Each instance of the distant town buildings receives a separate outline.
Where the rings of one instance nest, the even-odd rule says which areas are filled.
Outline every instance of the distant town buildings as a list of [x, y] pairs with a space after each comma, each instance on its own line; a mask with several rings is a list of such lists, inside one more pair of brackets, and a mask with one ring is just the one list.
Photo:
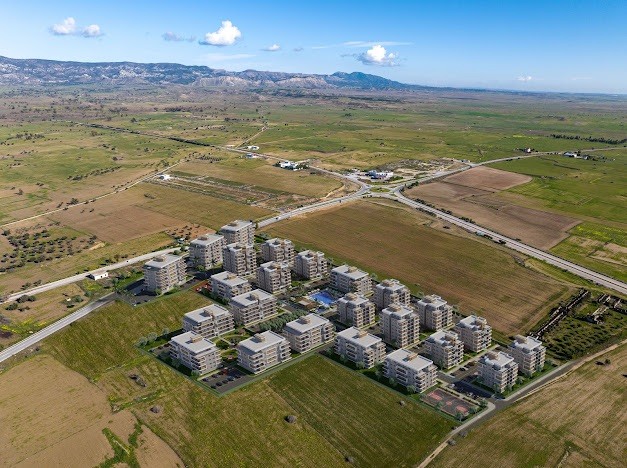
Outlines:
[[284, 239], [272, 238], [261, 244], [261, 253], [264, 262], [288, 262], [291, 268], [294, 264], [295, 250], [292, 242], [288, 239]]
[[367, 172], [367, 175], [371, 177], [372, 179], [385, 180], [392, 178], [395, 174], [391, 171], [383, 171], [371, 170]]
[[240, 277], [235, 274], [228, 271], [224, 271], [219, 273], [218, 273], [211, 276], [211, 292], [216, 297], [228, 301], [233, 297], [251, 291], [251, 286], [248, 280]]
[[143, 268], [145, 285], [146, 290], [155, 293], [165, 293], [180, 285], [184, 284], [186, 280], [186, 265], [183, 257], [169, 254], [164, 254], [156, 257], [145, 264]]
[[404, 349], [399, 349], [387, 355], [384, 361], [384, 376], [397, 382], [406, 387], [414, 387], [416, 391], [420, 393], [435, 385], [437, 376], [437, 369], [431, 360], [425, 358], [413, 352], [408, 351]]
[[332, 288], [344, 293], [353, 292], [364, 295], [369, 294], [372, 290], [371, 280], [369, 274], [354, 267], [346, 265], [342, 265], [332, 269], [330, 280]]
[[322, 252], [318, 252], [309, 250], [299, 252], [295, 257], [294, 264], [294, 272], [300, 277], [307, 279], [321, 279], [327, 275], [327, 262], [325, 256]]
[[428, 295], [420, 299], [416, 304], [416, 308], [420, 316], [421, 326], [430, 330], [439, 331], [452, 325], [453, 317], [453, 312], [452, 307], [447, 304], [447, 301], [436, 295]]
[[339, 316], [339, 321], [347, 325], [359, 328], [367, 326], [375, 322], [375, 304], [362, 295], [354, 293], [348, 293], [337, 301], [337, 308]]
[[396, 303], [390, 303], [381, 313], [381, 326], [385, 341], [400, 348], [407, 347], [419, 342], [419, 316], [414, 310], [407, 306]]
[[529, 376], [541, 371], [544, 367], [545, 361], [546, 349], [542, 344], [542, 342], [530, 336], [525, 337], [518, 334], [508, 348], [508, 352], [514, 359], [518, 366], [518, 370], [522, 374]]
[[263, 320], [276, 314], [277, 310], [277, 301], [276, 297], [260, 289], [255, 290], [236, 296], [232, 297], [230, 303], [231, 309], [236, 322], [245, 326], [255, 322]]
[[462, 362], [464, 354], [464, 345], [457, 333], [450, 331], [439, 331], [429, 336], [425, 341], [424, 346], [427, 353], [436, 365], [443, 369], [448, 369], [456, 366]]
[[354, 327], [351, 327], [337, 333], [335, 343], [335, 351], [338, 355], [366, 368], [371, 368], [384, 361], [386, 349], [385, 345], [379, 337], [360, 330]]
[[485, 350], [491, 345], [492, 333], [492, 329], [487, 323], [486, 319], [475, 315], [471, 315], [461, 320], [455, 325], [454, 329], [459, 335], [466, 349], [475, 352], [479, 352]]
[[376, 285], [374, 289], [374, 302], [377, 308], [380, 310], [385, 308], [392, 303], [396, 303], [409, 306], [410, 300], [410, 292], [408, 288], [397, 280], [395, 279], [386, 279]]
[[205, 234], [191, 241], [189, 248], [189, 255], [191, 264], [197, 267], [201, 267], [207, 269], [207, 270], [215, 267], [223, 262], [223, 249], [226, 245], [224, 237], [220, 235], [210, 234]]
[[169, 343], [170, 347], [170, 356], [172, 360], [176, 360], [186, 367], [199, 374], [202, 375], [218, 369], [221, 361], [219, 351], [216, 345], [202, 336], [193, 332], [189, 331], [172, 338]]
[[291, 287], [291, 269], [290, 265], [287, 261], [281, 262], [275, 261], [271, 261], [262, 264], [257, 271], [257, 280], [259, 288], [272, 294], [275, 294], [285, 292]]
[[335, 329], [332, 323], [327, 319], [315, 314], [308, 314], [286, 324], [283, 330], [284, 335], [290, 344], [291, 349], [295, 352], [300, 353], [304, 353], [325, 343], [333, 340], [335, 335]]
[[234, 330], [234, 319], [232, 314], [228, 310], [221, 306], [216, 304], [211, 305], [186, 313], [183, 318], [183, 330], [186, 332], [193, 332], [208, 339], [213, 338]]
[[225, 246], [223, 250], [223, 266], [224, 270], [228, 271], [240, 276], [248, 276], [255, 273], [256, 265], [256, 253], [253, 244], [236, 243], [232, 243]]
[[219, 233], [224, 236], [226, 244], [238, 243], [249, 244], [254, 244], [254, 237], [255, 231], [254, 224], [250, 221], [236, 220], [224, 226], [220, 229]]
[[483, 384], [488, 387], [499, 393], [504, 393], [507, 389], [511, 389], [516, 382], [518, 371], [518, 366], [511, 355], [503, 352], [495, 352], [491, 351], [480, 357], [478, 363], [479, 375]]
[[290, 346], [286, 338], [278, 334], [271, 331], [267, 331], [262, 333], [257, 334], [250, 338], [239, 342], [237, 346], [238, 360], [238, 364], [249, 371], [256, 374], [264, 371], [283, 362], [291, 359]]

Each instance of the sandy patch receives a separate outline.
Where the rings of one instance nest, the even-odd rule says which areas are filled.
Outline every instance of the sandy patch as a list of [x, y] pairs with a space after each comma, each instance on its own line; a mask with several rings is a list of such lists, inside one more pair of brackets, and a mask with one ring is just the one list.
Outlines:
[[495, 169], [485, 166], [480, 166], [468, 170], [445, 178], [444, 181], [448, 183], [460, 185], [491, 191], [501, 191], [531, 181], [532, 177], [526, 175]]
[[148, 428], [144, 425], [142, 434], [138, 437], [138, 447], [136, 450], [137, 459], [141, 467], [183, 467], [184, 465], [182, 461], [177, 454]]

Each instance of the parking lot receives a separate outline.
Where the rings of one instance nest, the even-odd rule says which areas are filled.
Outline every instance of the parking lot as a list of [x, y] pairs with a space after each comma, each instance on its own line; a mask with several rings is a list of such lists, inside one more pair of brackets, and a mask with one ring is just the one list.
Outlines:
[[225, 393], [238, 387], [252, 380], [254, 376], [245, 373], [233, 365], [228, 365], [218, 372], [209, 376], [203, 377], [200, 381], [216, 392], [221, 393]]

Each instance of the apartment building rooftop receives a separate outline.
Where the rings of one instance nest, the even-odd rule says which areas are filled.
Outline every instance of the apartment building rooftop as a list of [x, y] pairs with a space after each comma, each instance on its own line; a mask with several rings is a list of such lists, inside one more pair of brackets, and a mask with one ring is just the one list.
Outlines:
[[249, 352], [251, 354], [257, 353], [269, 347], [278, 345], [280, 343], [286, 340], [283, 336], [271, 331], [267, 331], [256, 334], [252, 337], [238, 343], [238, 349], [245, 352]]
[[387, 288], [404, 289], [406, 286], [396, 279], [386, 279], [382, 281], [379, 284]]
[[203, 336], [190, 331], [191, 332], [186, 332], [176, 336], [171, 339], [175, 343], [187, 349], [193, 353], [198, 353], [216, 348], [216, 345], [212, 342], [204, 338]]
[[211, 304], [209, 306], [194, 310], [189, 312], [185, 314], [185, 317], [196, 323], [200, 324], [201, 323], [212, 317], [214, 318], [218, 318], [225, 315], [230, 315], [230, 312], [225, 308], [217, 304]]
[[245, 307], [255, 304], [259, 301], [275, 297], [271, 294], [267, 292], [260, 289], [255, 289], [255, 290], [245, 293], [239, 295], [232, 298], [231, 301]]
[[431, 360], [421, 356], [416, 353], [409, 351], [405, 349], [399, 349], [388, 354], [386, 358], [390, 360], [419, 372], [434, 364]]
[[220, 281], [230, 286], [238, 286], [249, 281], [243, 278], [242, 278], [231, 272], [225, 271], [211, 276], [211, 279], [215, 279]]
[[506, 366], [514, 361], [514, 358], [510, 355], [506, 353], [499, 351], [490, 351], [481, 357], [480, 361], [484, 364], [490, 366], [494, 367], [496, 369], [500, 369]]
[[205, 246], [210, 245], [215, 242], [221, 239], [223, 239], [223, 236], [216, 234], [205, 234], [191, 241], [191, 244], [197, 245], [201, 245]]
[[286, 324], [284, 329], [289, 329], [296, 333], [304, 333], [310, 330], [330, 322], [325, 318], [315, 314], [308, 314]]
[[331, 271], [342, 274], [352, 279], [358, 280], [367, 276], [369, 274], [353, 266], [346, 265], [342, 265], [335, 268]]
[[474, 315], [466, 317], [459, 321], [457, 325], [461, 327], [472, 329], [484, 329], [489, 327], [485, 318]]
[[180, 260], [182, 257], [176, 255], [168, 254], [163, 254], [155, 257], [146, 263], [145, 262], [145, 267], [156, 268], [154, 269], [159, 269], [163, 268]]
[[514, 348], [516, 348], [528, 353], [530, 353], [539, 348], [543, 345], [541, 341], [529, 336], [526, 337], [521, 335], [516, 335], [511, 345]]
[[360, 294], [354, 293], [351, 292], [344, 295], [340, 300], [344, 300], [348, 302], [350, 302], [354, 304], [360, 304], [368, 302], [370, 302], [370, 300], [364, 296]]
[[250, 225], [252, 225], [252, 221], [239, 220], [235, 220], [223, 226], [222, 225], [221, 231], [237, 231]]
[[319, 251], [308, 250], [304, 250], [297, 253], [297, 256], [304, 257], [312, 258], [318, 255], [324, 255], [324, 253]]
[[426, 340], [432, 342], [442, 345], [446, 345], [460, 340], [459, 335], [451, 331], [439, 331], [430, 335]]
[[382, 341], [381, 338], [354, 327], [351, 327], [337, 333], [337, 337], [341, 337], [354, 344], [364, 347], [369, 347], [374, 345]]
[[443, 299], [439, 296], [434, 294], [430, 295], [428, 295], [423, 297], [419, 302], [425, 303], [427, 304], [431, 304], [433, 307], [438, 308], [447, 304], [447, 301]]
[[414, 313], [414, 310], [406, 306], [399, 304], [394, 303], [389, 305], [384, 309], [383, 309], [382, 313], [386, 312], [386, 311], [390, 313], [390, 315], [396, 318], [403, 318]]

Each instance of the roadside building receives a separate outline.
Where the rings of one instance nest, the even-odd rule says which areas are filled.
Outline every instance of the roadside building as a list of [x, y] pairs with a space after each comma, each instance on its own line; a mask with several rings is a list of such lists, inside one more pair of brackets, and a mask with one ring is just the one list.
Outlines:
[[256, 253], [253, 244], [234, 243], [226, 245], [223, 249], [223, 269], [240, 276], [248, 276], [255, 273], [256, 265]]
[[419, 316], [414, 310], [407, 306], [396, 303], [391, 303], [381, 311], [381, 326], [384, 336], [385, 341], [397, 347], [402, 348], [416, 344], [420, 341], [419, 334]]
[[487, 323], [486, 319], [475, 315], [471, 315], [461, 320], [455, 325], [454, 329], [459, 335], [466, 349], [475, 352], [479, 352], [485, 350], [491, 345], [492, 333], [492, 329]]
[[327, 275], [327, 261], [324, 254], [325, 253], [308, 250], [299, 252], [295, 257], [294, 266], [294, 272], [300, 277], [307, 279], [321, 279]]
[[325, 343], [333, 340], [335, 335], [335, 329], [332, 323], [327, 319], [321, 316], [311, 313], [286, 324], [283, 330], [283, 334], [289, 342], [292, 350], [298, 353], [304, 353]]
[[257, 271], [257, 280], [259, 288], [273, 294], [285, 292], [291, 287], [291, 269], [288, 262], [279, 262], [271, 261], [261, 265]]
[[234, 319], [232, 314], [228, 310], [221, 306], [216, 304], [211, 305], [189, 312], [184, 315], [182, 323], [184, 331], [188, 332], [191, 331], [208, 339], [219, 336], [234, 330]]
[[339, 316], [339, 321], [347, 325], [359, 328], [367, 326], [375, 322], [375, 304], [362, 295], [354, 293], [348, 293], [337, 301], [337, 308]]
[[172, 338], [169, 343], [170, 347], [170, 356], [172, 360], [176, 360], [186, 367], [196, 372], [201, 376], [217, 369], [221, 362], [219, 351], [215, 344], [202, 336], [193, 332], [189, 331]]
[[176, 255], [164, 254], [156, 257], [145, 264], [143, 268], [145, 285], [146, 290], [154, 293], [158, 292], [163, 293], [167, 292], [178, 286], [184, 284], [186, 280], [186, 266], [184, 258]]
[[435, 385], [437, 376], [437, 369], [431, 360], [425, 358], [413, 352], [408, 351], [404, 349], [399, 349], [387, 355], [384, 361], [384, 376], [397, 382], [406, 387], [414, 387], [417, 393], [421, 393]]
[[444, 329], [452, 325], [453, 321], [453, 310], [451, 306], [447, 304], [447, 301], [436, 295], [428, 295], [419, 300], [416, 304], [416, 308], [420, 316], [421, 324], [426, 329], [437, 331]]
[[508, 353], [513, 357], [519, 368], [519, 372], [525, 375], [530, 376], [537, 372], [541, 372], [544, 367], [545, 361], [546, 349], [540, 341], [530, 336], [525, 337], [518, 334], [508, 348]]
[[108, 271], [102, 271], [98, 272], [94, 272], [89, 274], [88, 277], [96, 281], [103, 279], [105, 279], [109, 277], [109, 275]]
[[190, 242], [189, 255], [191, 264], [197, 267], [201, 267], [208, 270], [215, 267], [223, 262], [223, 249], [226, 244], [223, 236], [214, 234], [205, 234]]
[[478, 369], [482, 384], [498, 393], [504, 393], [507, 389], [511, 389], [516, 382], [518, 374], [518, 365], [512, 356], [503, 352], [496, 352], [490, 351], [482, 356], [479, 360]]
[[397, 280], [395, 279], [386, 279], [376, 285], [374, 289], [374, 303], [379, 310], [383, 309], [394, 303], [409, 306], [410, 302], [410, 292], [408, 288]]
[[238, 359], [238, 364], [242, 367], [251, 372], [257, 374], [288, 360], [291, 359], [290, 346], [286, 338], [272, 331], [267, 331], [256, 335], [238, 343], [237, 347]]
[[230, 306], [236, 322], [246, 326], [254, 322], [260, 321], [277, 314], [277, 301], [276, 297], [260, 289], [254, 290], [237, 296], [231, 297]]
[[332, 269], [330, 279], [331, 287], [343, 293], [353, 292], [364, 295], [368, 294], [372, 291], [371, 280], [369, 274], [354, 267], [346, 265], [342, 265]]
[[457, 333], [450, 331], [438, 331], [429, 336], [425, 341], [424, 346], [427, 353], [434, 363], [442, 369], [448, 369], [457, 366], [462, 362], [464, 355], [464, 345]]
[[357, 364], [361, 364], [366, 368], [371, 368], [380, 363], [384, 360], [386, 351], [385, 345], [379, 337], [353, 327], [351, 327], [337, 333], [334, 347], [336, 354], [349, 360]]
[[240, 277], [235, 274], [228, 271], [224, 271], [211, 276], [211, 291], [213, 295], [221, 299], [228, 301], [233, 297], [251, 291], [251, 286], [248, 280]]
[[293, 243], [288, 239], [272, 238], [261, 244], [261, 253], [264, 262], [288, 262], [291, 268], [294, 264], [295, 251]]
[[224, 225], [218, 233], [224, 236], [226, 244], [238, 243], [249, 244], [254, 244], [254, 240], [255, 229], [254, 224], [250, 221], [236, 220], [226, 225]]

